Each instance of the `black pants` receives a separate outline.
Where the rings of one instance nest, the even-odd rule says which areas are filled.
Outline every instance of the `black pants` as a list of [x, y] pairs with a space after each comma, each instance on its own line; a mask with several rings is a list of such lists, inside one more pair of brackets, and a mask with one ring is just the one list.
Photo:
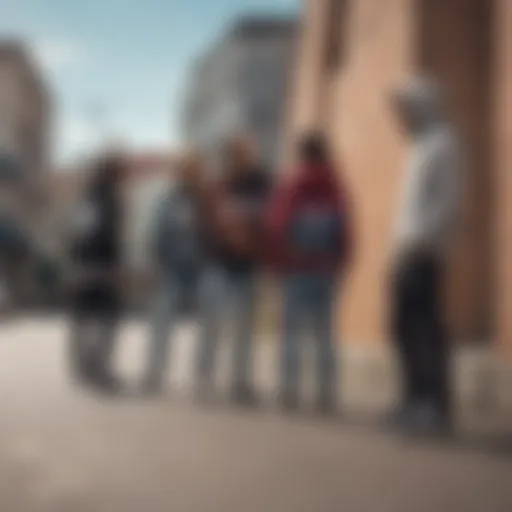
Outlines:
[[118, 298], [116, 291], [108, 287], [90, 287], [80, 291], [75, 298], [71, 318], [71, 327], [69, 351], [71, 367], [72, 372], [76, 377], [88, 379], [102, 378], [111, 373], [112, 357], [114, 350], [120, 315]]
[[434, 257], [426, 255], [416, 256], [405, 259], [398, 263], [394, 273], [392, 286], [393, 304], [392, 324], [393, 334], [397, 347], [403, 372], [404, 394], [406, 404], [422, 401], [432, 403], [443, 415], [448, 415], [450, 410], [449, 387], [449, 347], [443, 319], [442, 296], [442, 284], [443, 278], [442, 263]]

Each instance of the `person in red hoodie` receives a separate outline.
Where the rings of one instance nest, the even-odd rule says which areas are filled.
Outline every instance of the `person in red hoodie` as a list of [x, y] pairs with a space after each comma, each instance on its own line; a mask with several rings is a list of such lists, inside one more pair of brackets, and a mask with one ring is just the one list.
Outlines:
[[281, 403], [284, 408], [290, 410], [299, 407], [299, 366], [301, 338], [307, 329], [313, 333], [318, 352], [318, 410], [323, 413], [334, 412], [336, 408], [337, 368], [337, 357], [333, 329], [334, 304], [341, 277], [346, 274], [352, 250], [351, 225], [346, 189], [342, 186], [339, 174], [332, 162], [325, 138], [319, 133], [314, 132], [305, 135], [299, 142], [297, 149], [298, 166], [277, 190], [271, 202], [268, 223], [270, 255], [269, 263], [282, 279], [283, 291], [283, 327], [281, 353]]

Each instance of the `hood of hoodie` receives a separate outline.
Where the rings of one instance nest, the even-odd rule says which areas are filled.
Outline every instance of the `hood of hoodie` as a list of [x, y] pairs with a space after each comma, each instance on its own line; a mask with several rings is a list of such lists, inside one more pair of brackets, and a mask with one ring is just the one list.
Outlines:
[[392, 95], [394, 103], [401, 112], [405, 120], [405, 126], [412, 136], [423, 134], [443, 123], [444, 119], [439, 88], [436, 83], [423, 79], [413, 79], [395, 90]]

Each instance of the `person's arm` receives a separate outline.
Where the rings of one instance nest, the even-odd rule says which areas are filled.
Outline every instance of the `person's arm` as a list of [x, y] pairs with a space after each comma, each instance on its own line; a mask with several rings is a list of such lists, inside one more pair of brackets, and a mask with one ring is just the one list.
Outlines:
[[205, 229], [210, 237], [218, 242], [223, 236], [223, 229], [220, 212], [223, 203], [225, 199], [225, 190], [221, 183], [214, 182], [213, 183], [209, 183], [202, 187], [200, 191], [200, 199], [202, 215], [204, 222]]
[[438, 237], [451, 228], [457, 215], [460, 199], [460, 185], [459, 166], [457, 150], [454, 143], [449, 140], [440, 142], [427, 164], [429, 168], [427, 173], [428, 179], [422, 194], [423, 200], [423, 208], [418, 229], [418, 245], [435, 243]]
[[278, 184], [270, 199], [266, 217], [265, 258], [270, 267], [276, 269], [282, 265], [286, 256], [286, 247], [284, 241], [287, 227], [291, 213], [295, 193], [295, 189], [292, 182], [287, 180]]

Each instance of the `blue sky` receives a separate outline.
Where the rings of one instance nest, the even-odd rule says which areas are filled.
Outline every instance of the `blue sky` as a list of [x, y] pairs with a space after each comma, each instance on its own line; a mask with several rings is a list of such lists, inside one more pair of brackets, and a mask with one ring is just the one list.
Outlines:
[[55, 157], [62, 163], [95, 145], [102, 132], [140, 148], [158, 148], [176, 144], [179, 140], [179, 115], [183, 84], [189, 63], [220, 34], [229, 20], [244, 12], [257, 12], [285, 14], [297, 12], [301, 0], [2, 0], [2, 15], [0, 19], [0, 37], [23, 37], [33, 45], [39, 62], [53, 91], [55, 106]]

